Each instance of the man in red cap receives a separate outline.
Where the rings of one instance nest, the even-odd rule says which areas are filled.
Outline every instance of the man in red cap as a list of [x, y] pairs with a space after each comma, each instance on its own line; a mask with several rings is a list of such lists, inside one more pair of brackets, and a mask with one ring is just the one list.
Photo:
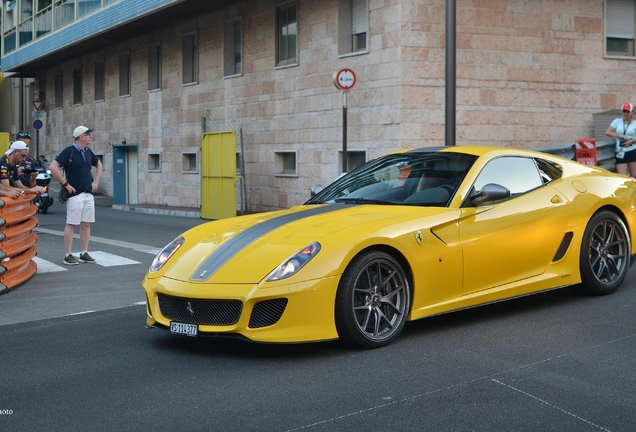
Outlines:
[[616, 171], [621, 174], [636, 176], [636, 140], [636, 123], [632, 118], [634, 106], [629, 102], [622, 105], [622, 118], [616, 118], [607, 129], [606, 135], [616, 139]]

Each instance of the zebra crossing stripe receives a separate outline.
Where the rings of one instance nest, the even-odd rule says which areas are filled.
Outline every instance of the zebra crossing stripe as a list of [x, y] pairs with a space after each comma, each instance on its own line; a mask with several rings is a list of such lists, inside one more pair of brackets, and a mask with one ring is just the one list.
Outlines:
[[[100, 251], [90, 251], [89, 254], [96, 260], [95, 264], [104, 267], [109, 267], [127, 265], [140, 264], [140, 262], [120, 256]], [[37, 265], [37, 274], [45, 273], [65, 271], [69, 269], [68, 267], [59, 265], [35, 256], [33, 259]], [[73, 254], [77, 259], [79, 256], [79, 252], [74, 252]], [[82, 265], [85, 263], [79, 263]]]

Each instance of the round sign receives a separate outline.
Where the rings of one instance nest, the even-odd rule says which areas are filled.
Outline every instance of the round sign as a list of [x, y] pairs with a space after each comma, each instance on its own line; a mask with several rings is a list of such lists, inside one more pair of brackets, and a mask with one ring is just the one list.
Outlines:
[[44, 123], [40, 120], [38, 119], [34, 121], [33, 124], [34, 129], [38, 130], [42, 128], [43, 124]]
[[341, 90], [346, 91], [351, 90], [354, 86], [356, 82], [356, 76], [353, 70], [347, 68], [343, 68], [334, 74], [334, 82], [335, 86]]

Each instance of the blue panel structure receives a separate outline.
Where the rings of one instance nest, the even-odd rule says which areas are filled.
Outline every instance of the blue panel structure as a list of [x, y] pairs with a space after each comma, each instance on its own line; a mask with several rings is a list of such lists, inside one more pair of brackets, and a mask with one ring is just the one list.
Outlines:
[[93, 38], [99, 36], [99, 34], [113, 29], [124, 24], [172, 5], [179, 3], [184, 0], [141, 0], [127, 1], [123, 0], [104, 7], [61, 28], [2, 57], [2, 68], [4, 72], [9, 72], [25, 63], [80, 42], [88, 38]]

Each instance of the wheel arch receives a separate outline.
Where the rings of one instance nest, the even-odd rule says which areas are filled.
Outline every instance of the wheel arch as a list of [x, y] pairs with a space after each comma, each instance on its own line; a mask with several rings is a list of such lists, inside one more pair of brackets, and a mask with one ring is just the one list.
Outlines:
[[[408, 280], [411, 299], [413, 299], [414, 289], [414, 280], [413, 271], [408, 261], [404, 255], [396, 248], [392, 246], [385, 244], [374, 244], [360, 250], [353, 256], [349, 262], [351, 262], [358, 256], [368, 251], [376, 250], [384, 252], [390, 255], [397, 260], [402, 267]], [[413, 307], [413, 302], [411, 301], [410, 309]]]

